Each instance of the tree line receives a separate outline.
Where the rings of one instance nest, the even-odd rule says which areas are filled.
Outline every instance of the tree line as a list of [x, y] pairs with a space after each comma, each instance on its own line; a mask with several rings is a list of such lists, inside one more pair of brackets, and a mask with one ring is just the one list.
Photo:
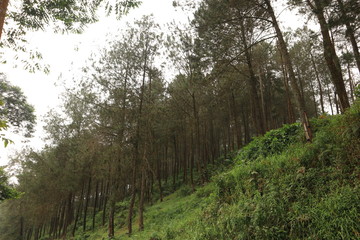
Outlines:
[[282, 30], [271, 0], [244, 1], [205, 0], [200, 3], [189, 26], [171, 26], [166, 32], [148, 15], [122, 31], [119, 38], [115, 40], [84, 68], [82, 76], [74, 76], [75, 85], [64, 93], [62, 111], [51, 111], [46, 118], [46, 126], [48, 145], [40, 151], [27, 150], [14, 157], [13, 163], [18, 166], [18, 183], [17, 190], [23, 194], [17, 199], [5, 201], [0, 208], [0, 230], [2, 239], [38, 239], [47, 236], [53, 239], [64, 238], [95, 229], [99, 225], [108, 227], [108, 237], [115, 237], [115, 225], [126, 226], [129, 236], [133, 231], [133, 220], [137, 218], [139, 231], [145, 228], [143, 215], [145, 206], [159, 200], [182, 184], [188, 184], [195, 192], [195, 186], [209, 181], [208, 165], [215, 164], [219, 156], [227, 156], [248, 143], [251, 139], [286, 123], [305, 122], [307, 117], [318, 117], [322, 115], [343, 113], [353, 101], [360, 70], [359, 52], [357, 47], [360, 5], [354, 0], [323, 1], [319, 0], [287, 1], [287, 4], [307, 17], [315, 19], [320, 27], [320, 33], [305, 27], [294, 32]]

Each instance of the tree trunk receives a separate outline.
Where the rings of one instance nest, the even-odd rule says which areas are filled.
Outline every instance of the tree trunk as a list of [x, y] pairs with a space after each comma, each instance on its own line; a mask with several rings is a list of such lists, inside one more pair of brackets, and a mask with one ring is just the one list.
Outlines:
[[91, 191], [91, 184], [92, 178], [90, 175], [88, 182], [88, 186], [87, 193], [85, 201], [84, 209], [83, 224], [83, 229], [84, 233], [86, 231], [86, 227], [87, 213], [90, 197]]
[[286, 43], [283, 37], [283, 35], [279, 27], [275, 14], [271, 5], [271, 4], [270, 0], [265, 0], [265, 4], [267, 5], [268, 14], [269, 13], [272, 20], [273, 27], [275, 28], [276, 33], [279, 43], [280, 50], [284, 60], [284, 63], [287, 68], [289, 76], [291, 86], [295, 96], [298, 109], [301, 121], [302, 124], [307, 131], [305, 134], [307, 136], [311, 138], [306, 140], [311, 141], [312, 135], [310, 125], [307, 123], [306, 118], [306, 113], [305, 102], [303, 96], [302, 96], [298, 85], [296, 79], [295, 74], [289, 52], [288, 51]]
[[9, 1], [10, 0], [1, 0], [0, 5], [0, 40], [1, 40], [3, 29], [5, 21], [7, 9]]
[[[113, 199], [111, 199], [110, 204], [109, 215], [108, 232], [108, 236], [109, 238], [113, 238], [114, 236], [114, 223], [115, 207], [115, 200]], [[111, 197], [114, 198], [114, 197], [115, 196]], [[113, 192], [112, 194], [114, 194]]]
[[312, 55], [310, 51], [310, 55], [313, 68], [315, 72], [315, 76], [318, 84], [319, 89], [320, 101], [320, 102], [322, 113], [323, 114], [325, 113], [324, 106], [323, 91], [322, 86], [319, 75], [318, 69], [317, 69], [315, 60], [313, 54]]
[[327, 86], [327, 94], [330, 106], [331, 111], [331, 115], [335, 115], [334, 114], [333, 108], [332, 99], [329, 86]]
[[265, 132], [264, 126], [263, 117], [261, 112], [260, 101], [257, 91], [256, 77], [255, 75], [251, 57], [247, 42], [247, 41], [244, 24], [245, 23], [241, 22], [241, 31], [242, 39], [244, 47], [244, 51], [246, 60], [247, 67], [248, 65], [249, 75], [248, 82], [250, 86], [251, 103], [253, 116], [254, 121], [257, 132], [257, 135], [263, 135]]
[[82, 207], [84, 195], [85, 182], [83, 182], [82, 188], [80, 196], [77, 210], [76, 214], [73, 228], [72, 232], [72, 236], [75, 236], [76, 229], [78, 221], [79, 217], [80, 218]]
[[314, 85], [312, 81], [309, 81], [312, 92], [312, 93], [314, 108], [315, 117], [318, 117], [318, 110], [316, 98], [315, 93], [315, 89]]
[[311, 8], [315, 14], [318, 20], [320, 26], [323, 39], [324, 56], [331, 75], [331, 78], [334, 85], [339, 98], [340, 104], [340, 108], [342, 113], [350, 106], [343, 78], [342, 73], [340, 62], [335, 49], [334, 44], [331, 39], [329, 32], [328, 24], [326, 21], [324, 14], [324, 11], [321, 0], [314, 0], [315, 5], [310, 2], [310, 0], [306, 0], [308, 4]]
[[359, 49], [355, 36], [355, 32], [353, 27], [349, 21], [347, 15], [344, 4], [342, 0], [337, 0], [342, 16], [342, 17], [345, 21], [346, 30], [346, 34], [345, 34], [349, 39], [351, 43], [353, 50], [353, 52], [357, 66], [359, 72], [360, 74], [360, 56]]
[[132, 234], [132, 224], [133, 210], [135, 202], [136, 194], [136, 186], [137, 170], [136, 166], [133, 166], [132, 176], [131, 193], [131, 197], [129, 205], [129, 209], [127, 221], [128, 232], [129, 236]]
[[334, 100], [336, 108], [336, 113], [339, 114], [340, 114], [339, 105], [338, 96], [336, 92], [334, 92]]
[[354, 87], [353, 78], [351, 73], [350, 64], [347, 64], [348, 75], [349, 81], [350, 91], [350, 95], [353, 103], [355, 100], [354, 91]]
[[20, 235], [20, 240], [24, 240], [24, 218], [22, 215], [20, 218], [20, 232], [19, 237]]
[[99, 187], [99, 183], [97, 180], [96, 185], [95, 192], [95, 196], [93, 210], [92, 228], [93, 232], [95, 228], [96, 208], [97, 210], [98, 200], [98, 195]]
[[[236, 104], [234, 92], [232, 91], [231, 95], [232, 105], [233, 116], [234, 120], [236, 135], [237, 149], [239, 149], [241, 148], [243, 144], [242, 143], [242, 138], [241, 127], [238, 120], [237, 110], [237, 106]], [[212, 135], [213, 130], [214, 129], [210, 128], [211, 133]], [[213, 159], [215, 158], [213, 155]], [[212, 127], [212, 124], [211, 125]]]
[[146, 175], [144, 166], [142, 167], [141, 182], [140, 192], [139, 209], [139, 231], [143, 231], [144, 229], [144, 219], [143, 215], [144, 209], [144, 199], [145, 189]]
[[103, 203], [102, 221], [102, 226], [104, 226], [106, 221], [106, 210], [108, 199], [110, 185], [109, 181], [108, 181], [105, 188], [105, 192], [103, 198], [104, 198]]
[[287, 111], [288, 123], [293, 123], [296, 121], [295, 116], [291, 99], [291, 96], [289, 88], [288, 80], [288, 76], [284, 63], [283, 58], [280, 53], [282, 71], [283, 75], [283, 80], [285, 88], [287, 103]]

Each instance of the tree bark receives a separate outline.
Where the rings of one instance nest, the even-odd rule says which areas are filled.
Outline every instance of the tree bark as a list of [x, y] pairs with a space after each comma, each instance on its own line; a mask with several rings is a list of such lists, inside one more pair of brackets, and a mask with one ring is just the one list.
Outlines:
[[98, 200], [98, 195], [99, 187], [99, 183], [97, 180], [96, 185], [95, 192], [95, 196], [93, 210], [92, 228], [93, 232], [95, 228], [96, 208], [97, 210]]
[[336, 52], [334, 44], [330, 37], [328, 24], [325, 18], [324, 13], [323, 3], [319, 0], [314, 0], [314, 5], [310, 0], [306, 0], [308, 4], [315, 14], [318, 20], [321, 29], [321, 33], [323, 38], [324, 57], [330, 72], [332, 81], [334, 85], [339, 98], [341, 112], [343, 113], [346, 109], [350, 107], [350, 106], [345, 86], [343, 78], [342, 73], [340, 62]]
[[288, 75], [285, 67], [284, 64], [283, 58], [280, 53], [281, 61], [281, 65], [283, 76], [283, 80], [286, 94], [287, 104], [287, 111], [288, 123], [293, 123], [296, 121], [294, 112], [293, 107], [293, 105], [291, 100], [291, 96], [289, 88], [288, 79]]
[[249, 75], [248, 82], [250, 86], [251, 103], [253, 116], [254, 121], [257, 132], [257, 135], [261, 135], [265, 133], [264, 123], [262, 113], [261, 114], [260, 100], [257, 91], [257, 86], [256, 82], [257, 82], [252, 62], [251, 55], [249, 50], [245, 31], [245, 27], [243, 22], [241, 22], [241, 32], [242, 40], [244, 47], [244, 51], [247, 67], [248, 65]]
[[306, 140], [311, 141], [312, 135], [310, 125], [307, 123], [306, 118], [306, 111], [305, 102], [303, 97], [301, 94], [299, 87], [297, 83], [293, 66], [288, 49], [281, 30], [279, 26], [274, 12], [271, 4], [270, 0], [264, 0], [267, 7], [267, 10], [270, 15], [274, 29], [275, 29], [279, 44], [280, 50], [284, 60], [284, 63], [287, 68], [289, 76], [290, 83], [295, 96], [296, 102], [298, 108], [301, 121], [302, 125], [307, 129], [306, 136], [310, 137], [311, 138]]
[[6, 14], [8, 5], [9, 4], [9, 0], [1, 0], [0, 5], [0, 40], [1, 40], [3, 29], [5, 21]]
[[144, 166], [142, 167], [141, 180], [140, 194], [139, 207], [139, 231], [143, 231], [144, 229], [144, 218], [143, 214], [144, 210], [144, 201], [145, 187], [146, 177], [145, 170]]
[[315, 76], [318, 84], [319, 89], [320, 101], [320, 102], [322, 113], [323, 115], [325, 112], [324, 106], [323, 91], [322, 86], [319, 75], [318, 69], [317, 69], [315, 60], [313, 54], [312, 55], [310, 51], [310, 55], [313, 68], [315, 72]]
[[83, 201], [84, 195], [85, 182], [83, 182], [82, 188], [80, 196], [77, 210], [76, 214], [73, 228], [72, 232], [72, 236], [75, 236], [76, 229], [78, 221], [78, 220], [80, 217], [81, 212], [82, 208]]
[[[115, 207], [115, 200], [113, 199], [111, 199], [110, 204], [109, 215], [108, 232], [108, 236], [109, 238], [113, 238], [114, 236], [114, 223]], [[112, 194], [114, 194], [113, 192]]]
[[360, 73], [360, 56], [359, 49], [355, 36], [355, 32], [353, 27], [349, 21], [347, 19], [347, 15], [344, 4], [342, 0], [337, 0], [337, 1], [339, 5], [340, 9], [343, 19], [345, 19], [346, 32], [346, 36], [348, 37], [350, 41], [352, 46], [355, 59], [359, 73]]
[[90, 197], [91, 191], [91, 186], [92, 178], [90, 175], [88, 182], [88, 186], [85, 202], [84, 208], [83, 225], [83, 229], [84, 233], [86, 231], [86, 227], [87, 213]]

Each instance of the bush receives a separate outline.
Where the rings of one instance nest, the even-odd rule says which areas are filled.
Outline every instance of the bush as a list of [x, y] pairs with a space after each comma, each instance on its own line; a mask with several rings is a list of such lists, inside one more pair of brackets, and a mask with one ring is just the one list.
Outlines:
[[273, 154], [279, 154], [291, 144], [295, 142], [298, 138], [300, 130], [300, 126], [297, 122], [293, 124], [285, 124], [282, 128], [269, 131], [264, 136], [255, 138], [254, 140], [241, 150], [237, 158], [238, 161], [251, 161], [255, 160], [260, 157], [266, 157]]

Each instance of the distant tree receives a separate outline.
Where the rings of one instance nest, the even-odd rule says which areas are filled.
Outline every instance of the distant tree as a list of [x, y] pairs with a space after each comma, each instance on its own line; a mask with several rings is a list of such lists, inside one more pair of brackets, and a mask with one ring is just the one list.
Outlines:
[[9, 185], [8, 178], [5, 171], [3, 167], [0, 167], [0, 202], [1, 202], [7, 199], [13, 198], [17, 196], [17, 192], [11, 187]]
[[6, 80], [5, 75], [0, 73], [0, 98], [3, 104], [0, 108], [0, 118], [3, 122], [3, 128], [6, 121], [6, 126], [10, 126], [15, 128], [14, 130], [17, 132], [25, 130], [24, 134], [27, 138], [34, 132], [34, 128], [36, 117], [34, 113], [34, 108], [28, 103], [26, 98], [20, 88], [12, 85]]

